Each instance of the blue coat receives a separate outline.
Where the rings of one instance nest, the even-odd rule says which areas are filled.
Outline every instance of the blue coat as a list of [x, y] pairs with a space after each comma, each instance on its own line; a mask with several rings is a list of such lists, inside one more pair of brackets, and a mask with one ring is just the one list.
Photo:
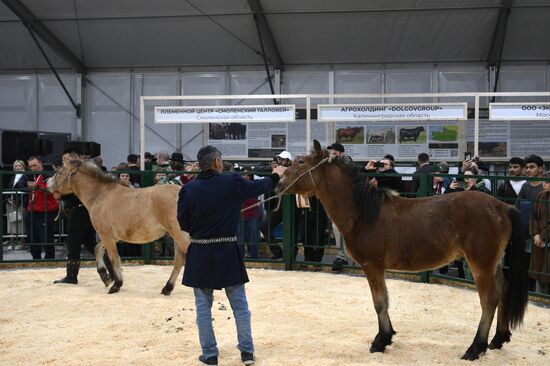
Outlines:
[[[271, 189], [278, 180], [277, 174], [258, 180], [247, 181], [239, 175], [221, 175], [211, 169], [200, 173], [196, 179], [183, 187], [179, 194], [177, 216], [181, 229], [188, 232], [193, 239], [206, 239], [232, 237], [236, 236], [242, 201], [260, 195]], [[236, 242], [211, 244], [197, 244], [192, 242], [187, 253], [183, 277], [183, 284], [190, 287], [219, 289], [248, 282], [248, 277]]]

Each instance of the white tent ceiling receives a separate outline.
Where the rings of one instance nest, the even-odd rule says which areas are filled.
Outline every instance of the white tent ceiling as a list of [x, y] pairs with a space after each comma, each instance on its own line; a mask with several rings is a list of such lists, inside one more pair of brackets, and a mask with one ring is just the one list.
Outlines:
[[[435, 63], [488, 63], [491, 59], [490, 51], [503, 4], [511, 3], [502, 51], [502, 61], [512, 63], [547, 63], [550, 59], [550, 0], [331, 0], [156, 0], [0, 0], [0, 72], [47, 69], [47, 64], [22, 21], [7, 5], [23, 5], [36, 18], [30, 23], [44, 27], [87, 70], [150, 68], [223, 67], [255, 67], [264, 65], [256, 24], [251, 7], [259, 2], [266, 21], [262, 33], [270, 64], [280, 62], [282, 67], [301, 65], [349, 65]], [[39, 30], [37, 36], [56, 68], [70, 69], [74, 66], [42, 37]], [[266, 28], [274, 41], [268, 42]]]

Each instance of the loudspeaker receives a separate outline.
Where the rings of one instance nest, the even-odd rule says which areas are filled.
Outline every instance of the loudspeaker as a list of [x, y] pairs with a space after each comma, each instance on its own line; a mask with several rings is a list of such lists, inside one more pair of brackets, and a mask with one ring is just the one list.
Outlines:
[[31, 156], [43, 156], [51, 154], [53, 150], [53, 143], [49, 140], [44, 139], [26, 138], [17, 138], [16, 141], [16, 154], [22, 158], [26, 160]]
[[22, 139], [37, 139], [39, 134], [32, 132], [2, 131], [2, 159], [3, 163], [7, 165], [11, 165], [16, 160], [26, 160], [27, 156], [23, 156], [19, 155], [17, 148], [17, 140]]
[[68, 141], [64, 144], [63, 153], [67, 152], [68, 150], [72, 150], [82, 155], [87, 155], [93, 158], [97, 156], [101, 155], [101, 145], [95, 142], [77, 141]]

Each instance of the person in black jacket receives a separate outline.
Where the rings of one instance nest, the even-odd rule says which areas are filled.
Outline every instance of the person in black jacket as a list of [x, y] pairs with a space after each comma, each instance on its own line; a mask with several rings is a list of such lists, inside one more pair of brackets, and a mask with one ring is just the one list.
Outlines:
[[182, 284], [193, 288], [195, 297], [196, 313], [196, 320], [202, 352], [198, 360], [204, 364], [211, 365], [218, 365], [218, 348], [213, 328], [211, 311], [214, 290], [224, 288], [234, 314], [238, 338], [238, 348], [241, 352], [241, 360], [246, 365], [254, 364], [254, 348], [251, 330], [250, 315], [244, 284], [249, 281], [237, 241], [237, 229], [242, 203], [247, 199], [256, 197], [274, 187], [286, 168], [279, 166], [273, 170], [273, 175], [257, 180], [246, 180], [238, 174], [222, 175], [223, 165], [221, 152], [213, 146], [207, 146], [200, 149], [197, 155], [200, 171], [196, 179], [184, 186], [180, 191], [178, 201], [177, 216], [180, 228], [190, 234], [191, 243], [187, 252]]
[[[399, 176], [383, 176], [369, 176], [370, 180], [369, 183], [373, 186], [380, 188], [385, 188], [393, 190], [399, 193], [402, 191], [402, 178]], [[374, 160], [370, 160], [365, 167], [366, 173], [392, 174], [396, 174], [394, 163], [390, 158], [384, 158], [378, 161]]]
[[434, 170], [430, 164], [430, 156], [426, 153], [421, 153], [418, 155], [417, 164], [418, 167], [413, 176], [411, 188], [411, 193], [417, 194], [420, 187], [420, 181], [421, 177], [429, 174]]

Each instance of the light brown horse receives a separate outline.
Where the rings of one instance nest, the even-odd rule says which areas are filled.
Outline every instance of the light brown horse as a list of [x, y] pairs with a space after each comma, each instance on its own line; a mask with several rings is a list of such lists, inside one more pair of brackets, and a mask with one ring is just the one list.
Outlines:
[[161, 185], [140, 189], [133, 189], [119, 183], [116, 177], [104, 173], [92, 163], [83, 161], [73, 156], [65, 155], [63, 167], [48, 181], [48, 189], [52, 192], [58, 192], [64, 194], [74, 193], [82, 202], [87, 209], [92, 223], [99, 236], [101, 245], [96, 246], [96, 258], [100, 275], [106, 286], [110, 283], [109, 277], [105, 275], [106, 268], [103, 259], [104, 248], [106, 249], [114, 269], [114, 283], [108, 293], [115, 293], [119, 291], [123, 283], [120, 258], [116, 246], [117, 241], [123, 241], [131, 243], [142, 244], [150, 242], [163, 236], [167, 233], [174, 239], [175, 247], [174, 267], [169, 279], [160, 293], [169, 295], [182, 268], [190, 241], [189, 235], [180, 229], [177, 219], [177, 203], [180, 187], [173, 185]]
[[[439, 268], [458, 258], [464, 258], [471, 268], [481, 303], [482, 314], [474, 340], [462, 358], [473, 361], [486, 351], [489, 332], [497, 306], [498, 310], [496, 333], [489, 346], [492, 350], [500, 347], [511, 338], [510, 327], [514, 328], [521, 324], [527, 303], [527, 268], [523, 265], [524, 245], [519, 211], [487, 194], [478, 192], [463, 192], [424, 198], [406, 199], [366, 184], [358, 168], [338, 158], [331, 160], [327, 151], [322, 149], [318, 142], [314, 140], [314, 147], [310, 155], [296, 157], [280, 182], [276, 191], [303, 194], [314, 194], [319, 198], [325, 209], [344, 237], [348, 252], [362, 268], [367, 277], [378, 318], [379, 331], [371, 345], [370, 352], [383, 352], [395, 333], [388, 314], [388, 295], [385, 283], [385, 270], [416, 272]], [[510, 267], [505, 277], [500, 262], [509, 241]]]

